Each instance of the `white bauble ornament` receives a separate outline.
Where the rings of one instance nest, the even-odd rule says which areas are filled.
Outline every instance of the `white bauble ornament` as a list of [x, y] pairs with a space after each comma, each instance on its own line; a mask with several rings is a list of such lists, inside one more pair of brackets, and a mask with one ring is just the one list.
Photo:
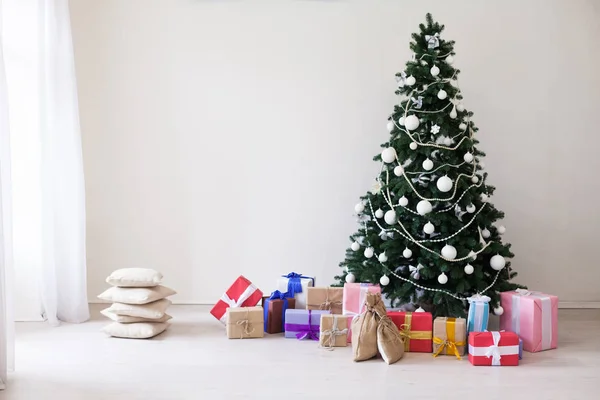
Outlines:
[[385, 221], [388, 225], [392, 225], [396, 224], [397, 220], [397, 216], [395, 211], [393, 210], [388, 210], [384, 215], [384, 219]]
[[465, 123], [461, 123], [460, 125], [459, 123], [459, 129], [464, 131], [465, 129], [466, 131], [467, 125]]
[[474, 271], [474, 267], [472, 265], [468, 264], [464, 267], [464, 270], [465, 274], [469, 275], [473, 273]]
[[453, 57], [450, 55], [445, 58], [445, 62], [450, 65], [452, 65], [454, 61]]
[[452, 188], [453, 183], [451, 179], [446, 175], [441, 177], [437, 180], [436, 187], [442, 192], [447, 192], [453, 189]]
[[441, 284], [446, 284], [448, 281], [448, 277], [442, 272], [438, 277], [438, 282]]
[[354, 251], [358, 251], [360, 248], [360, 244], [356, 241], [351, 244], [351, 249]]
[[399, 118], [398, 123], [402, 126], [404, 126], [405, 122], [405, 118], [403, 116]]
[[375, 212], [375, 217], [378, 218], [382, 218], [384, 215], [384, 213], [381, 209], [377, 209]]
[[347, 274], [345, 279], [346, 283], [353, 283], [355, 282], [355, 278], [354, 274], [350, 272], [350, 273]]
[[390, 282], [390, 280], [388, 276], [384, 275], [380, 278], [380, 284], [383, 286], [387, 286]]
[[441, 255], [446, 259], [451, 260], [455, 259], [457, 255], [457, 251], [455, 247], [447, 244], [442, 248]]
[[381, 154], [381, 157], [384, 162], [389, 164], [395, 161], [397, 156], [396, 157], [396, 152], [394, 148], [392, 147], [388, 147], [383, 150]]
[[469, 213], [474, 213], [476, 211], [476, 207], [472, 204], [470, 204], [466, 207], [466, 211]]
[[472, 153], [468, 152], [464, 154], [463, 158], [465, 162], [470, 163], [473, 161], [474, 157]]
[[453, 142], [451, 138], [449, 137], [445, 137], [444, 140], [444, 145], [449, 146], [453, 144]]
[[475, 184], [479, 182], [479, 180], [478, 176], [474, 175], [471, 179], [474, 184], [475, 182]]
[[390, 132], [392, 132], [395, 126], [394, 122], [393, 121], [389, 121], [387, 124], [387, 130]]
[[411, 150], [416, 150], [418, 146], [416, 142], [411, 142], [409, 146]]
[[367, 247], [364, 251], [364, 256], [367, 258], [371, 258], [374, 254], [374, 249], [371, 247]]
[[399, 165], [395, 167], [393, 171], [396, 176], [402, 176], [404, 172], [404, 170], [402, 166]]
[[450, 118], [454, 119], [458, 117], [457, 116], [456, 107], [453, 107], [449, 115], [450, 117]]
[[484, 228], [481, 232], [483, 238], [487, 238], [486, 239], [490, 237], [491, 236], [491, 232], [486, 228]]
[[483, 193], [480, 196], [480, 200], [485, 203], [486, 202], [488, 201], [489, 197], [487, 194]]
[[456, 106], [457, 111], [461, 112], [465, 110], [464, 105], [462, 103], [458, 103]]
[[416, 80], [412, 75], [408, 77], [407, 76], [406, 83], [409, 86], [413, 86], [416, 82]]
[[469, 258], [470, 256], [472, 260], [476, 260], [477, 256], [477, 255], [474, 251], [470, 251], [469, 254]]
[[413, 131], [418, 128], [419, 124], [419, 118], [414, 115], [410, 115], [405, 118], [405, 126], [408, 131]]
[[356, 213], [361, 213], [363, 212], [365, 207], [364, 206], [362, 202], [356, 204], [354, 209]]
[[439, 75], [440, 71], [440, 69], [436, 66], [434, 65], [430, 70], [431, 75], [435, 77]]
[[490, 265], [493, 269], [498, 271], [504, 268], [506, 264], [506, 260], [500, 255], [494, 255], [490, 260]]
[[416, 208], [419, 215], [425, 215], [431, 212], [432, 210], [432, 205], [429, 201], [425, 200], [420, 200]]
[[429, 234], [431, 234], [435, 232], [435, 228], [433, 224], [431, 222], [427, 222], [424, 226], [423, 229], [424, 233]]
[[412, 252], [409, 248], [405, 248], [403, 251], [403, 257], [408, 258], [412, 257]]
[[447, 98], [447, 92], [442, 89], [438, 92], [437, 97], [441, 100], [443, 100]]
[[408, 205], [408, 199], [404, 196], [403, 196], [399, 199], [398, 203], [400, 206], [405, 207]]
[[504, 312], [504, 310], [502, 306], [499, 306], [493, 309], [493, 313], [498, 316], [501, 316]]
[[424, 161], [423, 160], [422, 167], [427, 171], [431, 171], [429, 170], [433, 169], [434, 165], [433, 161], [428, 158]]
[[505, 227], [501, 225], [502, 226], [498, 226], [497, 230], [499, 234], [504, 234], [506, 232], [506, 228]]
[[378, 257], [378, 260], [383, 263], [384, 261], [385, 263], [388, 259], [386, 254], [384, 253], [386, 252], [382, 252]]

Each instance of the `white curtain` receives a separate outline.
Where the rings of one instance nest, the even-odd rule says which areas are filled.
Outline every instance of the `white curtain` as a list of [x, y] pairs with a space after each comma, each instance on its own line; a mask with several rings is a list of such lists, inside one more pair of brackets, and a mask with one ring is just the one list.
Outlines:
[[[1, 180], [0, 271], [0, 380], [5, 381], [7, 367], [12, 346], [11, 332], [13, 301], [17, 311], [22, 303], [33, 302], [35, 313], [44, 316], [53, 326], [61, 321], [78, 323], [89, 319], [86, 284], [85, 222], [85, 206], [83, 168], [78, 106], [68, 0], [0, 0], [0, 20], [2, 25], [0, 41], [0, 176]], [[15, 271], [14, 283], [10, 281], [12, 263]], [[6, 292], [14, 288], [14, 293]]]

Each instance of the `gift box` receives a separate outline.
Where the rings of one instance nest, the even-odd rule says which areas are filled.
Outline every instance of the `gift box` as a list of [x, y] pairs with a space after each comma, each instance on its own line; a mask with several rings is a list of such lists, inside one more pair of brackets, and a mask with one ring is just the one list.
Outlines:
[[227, 307], [249, 307], [256, 306], [261, 300], [263, 293], [250, 281], [243, 276], [239, 276], [236, 280], [223, 295], [219, 301], [215, 305], [210, 312], [213, 316], [225, 324]]
[[530, 352], [537, 352], [557, 348], [557, 343], [558, 329], [557, 325], [558, 309], [558, 297], [538, 292], [533, 292], [526, 290], [518, 289], [515, 291], [500, 293], [501, 297], [501, 305], [504, 311], [500, 318], [500, 330], [512, 331], [518, 335], [523, 341], [523, 350]]
[[232, 339], [257, 338], [261, 338], [264, 336], [263, 327], [264, 323], [263, 316], [263, 309], [259, 306], [251, 307], [227, 308], [226, 313], [226, 326], [227, 338]]
[[288, 308], [295, 309], [295, 298], [290, 298], [288, 293], [282, 293], [279, 291], [275, 291], [268, 297], [263, 297], [262, 304], [264, 311], [264, 331], [270, 334], [272, 334], [284, 332], [285, 317], [285, 313]]
[[296, 309], [305, 309], [307, 300], [306, 299], [307, 291], [308, 287], [313, 287], [315, 282], [315, 277], [306, 276], [293, 272], [286, 275], [282, 275], [278, 280], [276, 289], [283, 293], [290, 293], [292, 297], [296, 300], [295, 305]]
[[381, 293], [381, 289], [379, 285], [374, 285], [370, 283], [345, 283], [343, 290], [343, 303], [342, 312], [346, 315], [360, 315], [365, 308], [366, 293]]
[[320, 320], [322, 314], [330, 314], [330, 311], [326, 310], [311, 310], [287, 309], [285, 317], [286, 318], [285, 327], [285, 337], [289, 338], [319, 340], [320, 328]]
[[433, 321], [432, 314], [427, 312], [408, 312], [388, 311], [387, 314], [400, 331], [400, 333], [404, 340], [404, 350], [408, 352], [417, 352], [432, 353]]
[[464, 353], [466, 344], [466, 320], [463, 318], [458, 318], [438, 317], [434, 320], [433, 327], [433, 346], [434, 358], [441, 354], [456, 356], [459, 360]]
[[343, 288], [339, 287], [308, 287], [306, 295], [307, 301], [306, 309], [315, 310], [329, 310], [333, 314], [342, 314]]
[[482, 332], [487, 331], [489, 314], [489, 303], [491, 300], [489, 296], [475, 295], [468, 298], [467, 299], [469, 303], [469, 309], [467, 321], [467, 332]]
[[347, 347], [348, 325], [348, 317], [337, 314], [322, 314], [320, 321], [320, 346], [325, 348], [340, 347]]
[[501, 332], [494, 331], [492, 332], [471, 332], [469, 335], [468, 358], [472, 365], [481, 366], [517, 366], [519, 362], [519, 337], [515, 333], [503, 331]]

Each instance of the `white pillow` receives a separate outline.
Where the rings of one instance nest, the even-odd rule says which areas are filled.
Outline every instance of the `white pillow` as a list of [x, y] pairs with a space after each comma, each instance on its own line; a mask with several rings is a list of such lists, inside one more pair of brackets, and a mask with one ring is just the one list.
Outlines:
[[113, 337], [130, 338], [142, 339], [154, 337], [166, 330], [169, 325], [168, 323], [157, 323], [155, 322], [151, 323], [147, 322], [127, 324], [122, 324], [117, 322], [113, 322], [102, 329], [104, 332]]
[[161, 273], [152, 269], [138, 268], [125, 268], [114, 271], [106, 280], [106, 282], [114, 286], [123, 287], [153, 287], [159, 285], [162, 281], [163, 277]]
[[151, 288], [133, 288], [111, 287], [97, 297], [103, 300], [129, 304], [145, 304], [162, 299], [177, 293], [175, 291], [167, 287], [159, 285]]
[[162, 299], [154, 302], [142, 305], [135, 305], [120, 303], [114, 303], [107, 309], [105, 311], [119, 315], [144, 318], [149, 319], [159, 319], [163, 317], [167, 308], [171, 305], [171, 301], [167, 299]]
[[121, 323], [126, 323], [149, 322], [165, 322], [173, 318], [165, 313], [162, 318], [156, 319], [150, 319], [138, 317], [134, 317], [116, 314], [109, 311], [111, 309], [107, 308], [107, 309], [101, 311], [102, 314], [107, 317], [113, 321]]

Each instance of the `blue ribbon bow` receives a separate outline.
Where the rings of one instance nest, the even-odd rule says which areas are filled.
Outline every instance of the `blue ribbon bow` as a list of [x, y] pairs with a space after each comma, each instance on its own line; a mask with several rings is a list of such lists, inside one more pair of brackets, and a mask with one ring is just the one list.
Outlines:
[[285, 329], [285, 317], [286, 311], [288, 307], [288, 298], [294, 298], [289, 292], [283, 293], [277, 290], [272, 292], [271, 296], [267, 299], [266, 298], [263, 305], [264, 307], [264, 331], [267, 332], [268, 322], [268, 305], [271, 300], [284, 300], [282, 312], [283, 313], [282, 318], [282, 331], [286, 330]]
[[288, 285], [287, 292], [291, 295], [288, 297], [294, 297], [296, 293], [301, 293], [302, 291], [301, 279], [311, 279], [314, 287], [314, 278], [293, 272], [288, 274], [282, 276], [288, 278]]

